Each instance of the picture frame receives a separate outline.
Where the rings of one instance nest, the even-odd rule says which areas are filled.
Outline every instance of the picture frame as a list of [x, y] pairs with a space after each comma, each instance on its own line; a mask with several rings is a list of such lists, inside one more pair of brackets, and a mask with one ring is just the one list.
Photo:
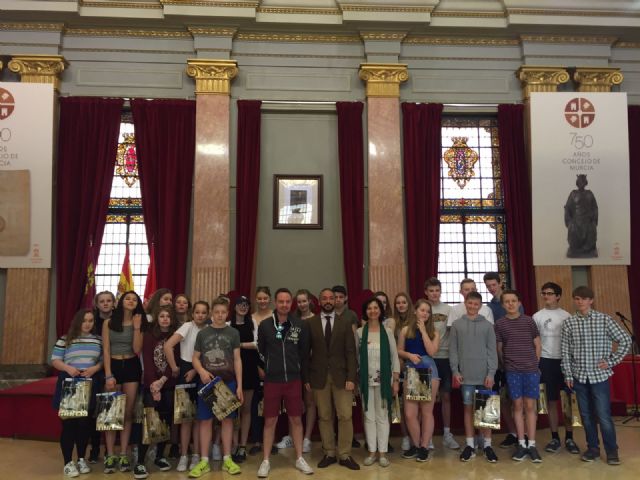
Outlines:
[[273, 188], [273, 229], [323, 229], [323, 175], [293, 175], [275, 174]]

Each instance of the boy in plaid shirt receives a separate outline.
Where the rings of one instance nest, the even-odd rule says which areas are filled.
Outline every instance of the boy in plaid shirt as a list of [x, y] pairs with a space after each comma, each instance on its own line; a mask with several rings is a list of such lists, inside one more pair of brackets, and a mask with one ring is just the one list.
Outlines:
[[[592, 309], [594, 294], [590, 287], [580, 286], [573, 291], [573, 299], [577, 312], [563, 323], [561, 339], [562, 369], [567, 386], [576, 393], [587, 440], [587, 449], [580, 458], [586, 462], [592, 462], [600, 456], [597, 425], [599, 422], [608, 465], [620, 465], [615, 429], [610, 410], [609, 376], [613, 375], [612, 367], [621, 362], [631, 346], [631, 338], [610, 316]], [[618, 344], [614, 353], [612, 343]]]

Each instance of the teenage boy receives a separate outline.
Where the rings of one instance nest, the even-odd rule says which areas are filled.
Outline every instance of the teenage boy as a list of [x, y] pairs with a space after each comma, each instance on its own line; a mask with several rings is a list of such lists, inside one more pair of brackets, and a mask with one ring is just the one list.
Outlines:
[[[453, 322], [450, 332], [450, 346], [449, 355], [453, 378], [460, 384], [464, 408], [464, 422], [466, 441], [466, 445], [460, 456], [460, 460], [466, 462], [475, 457], [473, 417], [474, 401], [474, 393], [476, 389], [492, 389], [494, 382], [494, 377], [497, 366], [496, 339], [493, 326], [484, 316], [479, 314], [482, 304], [482, 296], [473, 290], [467, 294], [465, 301], [466, 313]], [[491, 445], [491, 429], [482, 429], [481, 432], [484, 436], [484, 452], [487, 462], [495, 463], [498, 459]]]
[[[616, 433], [610, 410], [609, 376], [613, 375], [612, 367], [620, 363], [631, 347], [631, 338], [610, 316], [592, 309], [594, 294], [590, 287], [580, 286], [574, 290], [572, 296], [577, 312], [563, 323], [561, 336], [562, 368], [566, 384], [571, 389], [575, 390], [587, 441], [587, 449], [580, 458], [586, 462], [592, 462], [600, 456], [597, 426], [599, 423], [608, 465], [620, 465], [616, 440]], [[617, 344], [617, 348], [613, 350], [613, 344]]]
[[[503, 285], [500, 276], [497, 272], [488, 272], [483, 277], [483, 281], [488, 291], [492, 296], [491, 301], [487, 304], [491, 310], [496, 321], [505, 316], [506, 312], [500, 300], [503, 289]], [[512, 413], [512, 402], [508, 395], [503, 401], [501, 407], [501, 418], [508, 433], [504, 440], [500, 444], [500, 448], [508, 448], [518, 444], [516, 430], [516, 425]], [[500, 363], [495, 380], [497, 392], [506, 384], [506, 379], [504, 374], [503, 365]], [[519, 313], [525, 313], [521, 305]]]
[[[240, 354], [240, 339], [238, 330], [225, 324], [228, 316], [228, 300], [218, 296], [212, 303], [212, 324], [199, 331], [196, 337], [192, 362], [202, 384], [207, 385], [215, 376], [220, 377], [231, 391], [235, 392], [239, 401], [243, 402], [242, 379], [242, 366]], [[198, 397], [197, 406], [197, 418], [200, 422], [199, 434], [200, 448], [200, 462], [189, 472], [189, 477], [198, 478], [210, 471], [209, 458], [209, 452], [212, 436], [212, 426], [213, 412], [207, 404]], [[221, 434], [223, 449], [223, 461], [222, 470], [232, 475], [240, 474], [241, 468], [231, 459], [231, 451], [234, 419], [238, 416], [236, 411], [221, 421]]]
[[[516, 426], [518, 444], [512, 458], [516, 461], [522, 461], [528, 455], [535, 464], [543, 461], [537, 451], [535, 439], [537, 416], [537, 400], [539, 396], [539, 387], [540, 377], [538, 366], [541, 349], [541, 342], [537, 326], [532, 318], [520, 313], [521, 301], [519, 293], [514, 290], [504, 290], [501, 295], [501, 301], [506, 313], [495, 325], [498, 356], [505, 370], [510, 398], [513, 402], [513, 416]], [[525, 438], [525, 422], [528, 439], [528, 444]], [[525, 415], [523, 419], [523, 410]]]
[[263, 460], [256, 475], [261, 478], [268, 477], [270, 470], [270, 456], [274, 438], [276, 425], [281, 405], [284, 402], [289, 420], [296, 453], [296, 468], [306, 474], [312, 474], [313, 470], [302, 456], [303, 442], [303, 427], [301, 419], [303, 402], [302, 395], [302, 377], [307, 368], [306, 363], [309, 356], [309, 342], [308, 323], [291, 314], [292, 294], [287, 288], [279, 288], [275, 294], [276, 311], [261, 322], [258, 328], [258, 350], [265, 363], [264, 394], [264, 409]]
[[335, 303], [335, 314], [343, 319], [352, 326], [355, 333], [359, 325], [358, 315], [352, 310], [348, 308], [348, 297], [346, 288], [342, 285], [336, 285], [331, 288], [334, 295]]
[[[558, 403], [560, 390], [566, 388], [561, 366], [561, 334], [563, 323], [571, 316], [568, 312], [558, 306], [562, 293], [562, 288], [557, 283], [547, 282], [541, 287], [541, 294], [545, 308], [532, 315], [540, 333], [542, 349], [539, 366], [541, 373], [541, 382], [545, 385], [548, 408], [548, 415], [552, 438], [545, 448], [547, 452], [556, 453], [561, 449], [561, 443], [558, 431]], [[565, 422], [565, 447], [571, 454], [579, 454], [580, 450], [573, 438], [571, 422]]]
[[444, 432], [443, 435], [443, 446], [453, 449], [461, 448], [450, 431], [451, 405], [451, 368], [449, 358], [449, 334], [450, 329], [447, 324], [451, 308], [448, 304], [441, 302], [441, 283], [435, 276], [427, 280], [424, 285], [424, 292], [425, 296], [431, 303], [431, 314], [435, 328], [440, 333], [440, 341], [439, 348], [434, 356], [434, 360], [440, 377], [440, 384], [439, 391]]

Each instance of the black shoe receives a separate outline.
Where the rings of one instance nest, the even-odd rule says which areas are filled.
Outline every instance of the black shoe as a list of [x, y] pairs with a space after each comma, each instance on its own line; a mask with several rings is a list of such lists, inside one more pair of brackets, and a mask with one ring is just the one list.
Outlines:
[[607, 464], [610, 465], [614, 466], [616, 465], [620, 465], [620, 461], [617, 450], [611, 452], [607, 452]]
[[139, 464], [135, 466], [133, 471], [133, 475], [135, 479], [145, 479], [148, 477], [148, 473], [144, 464]]
[[329, 456], [325, 455], [317, 465], [318, 468], [326, 468], [331, 465], [337, 463], [337, 458], [333, 456]]
[[262, 450], [262, 445], [256, 444], [249, 449], [249, 455], [255, 455], [261, 452]]
[[395, 450], [393, 446], [392, 446], [389, 442], [388, 447], [387, 453], [394, 453]]
[[515, 436], [511, 434], [507, 434], [507, 435], [504, 440], [499, 444], [500, 448], [508, 448], [510, 447], [518, 444], [518, 440]]
[[417, 456], [416, 457], [416, 461], [421, 462], [427, 462], [429, 459], [429, 451], [427, 448], [421, 447], [418, 450]]
[[582, 454], [581, 459], [582, 460], [586, 462], [592, 462], [599, 458], [600, 454], [599, 450], [595, 449], [588, 449]]
[[580, 452], [579, 448], [575, 442], [572, 438], [569, 438], [565, 440], [565, 446], [567, 450], [568, 451], [572, 454], [579, 454]]
[[243, 463], [246, 459], [247, 454], [246, 453], [246, 447], [242, 446], [239, 446], [236, 450], [236, 451], [232, 456], [232, 460], [236, 463]]
[[472, 447], [467, 445], [462, 452], [459, 457], [461, 461], [466, 462], [470, 460], [476, 456], [475, 451], [476, 450]]
[[271, 449], [271, 454], [273, 455], [278, 454], [279, 450], [278, 449], [274, 444]]
[[486, 460], [490, 463], [495, 463], [499, 460], [495, 452], [492, 448], [491, 446], [488, 446], [484, 448], [484, 455]]
[[160, 458], [156, 458], [154, 461], [155, 466], [159, 468], [159, 470], [163, 471], [167, 471], [171, 469], [171, 465], [166, 458], [162, 457]]
[[410, 449], [403, 452], [401, 456], [406, 459], [416, 458], [418, 454], [418, 448], [414, 446], [411, 446]]
[[528, 448], [528, 452], [531, 460], [533, 463], [542, 463], [542, 459], [540, 455], [535, 446], [532, 446]]
[[180, 456], [179, 446], [176, 444], [172, 444], [169, 451], [168, 458], [173, 459], [178, 459]]
[[356, 439], [354, 438], [352, 441], [352, 448], [360, 448], [361, 446], [360, 442]]
[[351, 470], [360, 470], [360, 465], [350, 456], [347, 457], [339, 460], [339, 464], [342, 466], [346, 467]]
[[512, 456], [512, 459], [516, 461], [523, 461], [529, 453], [527, 448], [523, 447], [523, 446], [519, 444], [516, 448], [515, 452]]

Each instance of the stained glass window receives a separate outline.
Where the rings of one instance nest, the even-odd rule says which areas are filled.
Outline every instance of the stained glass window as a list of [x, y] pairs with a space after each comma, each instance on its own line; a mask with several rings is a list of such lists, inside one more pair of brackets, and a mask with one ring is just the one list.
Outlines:
[[128, 246], [135, 291], [142, 296], [144, 292], [149, 261], [148, 249], [142, 207], [142, 198], [138, 173], [134, 131], [133, 124], [129, 115], [123, 114], [120, 130], [116, 160], [105, 229], [95, 276], [97, 291], [109, 290], [116, 293], [127, 244]]
[[442, 122], [441, 207], [438, 272], [438, 277], [442, 283], [442, 301], [451, 304], [460, 303], [459, 282], [466, 277], [474, 279], [485, 302], [491, 299], [481, 279], [486, 272], [498, 272], [508, 285], [509, 271], [505, 219], [499, 160], [499, 148], [497, 119], [492, 117], [444, 117]]

